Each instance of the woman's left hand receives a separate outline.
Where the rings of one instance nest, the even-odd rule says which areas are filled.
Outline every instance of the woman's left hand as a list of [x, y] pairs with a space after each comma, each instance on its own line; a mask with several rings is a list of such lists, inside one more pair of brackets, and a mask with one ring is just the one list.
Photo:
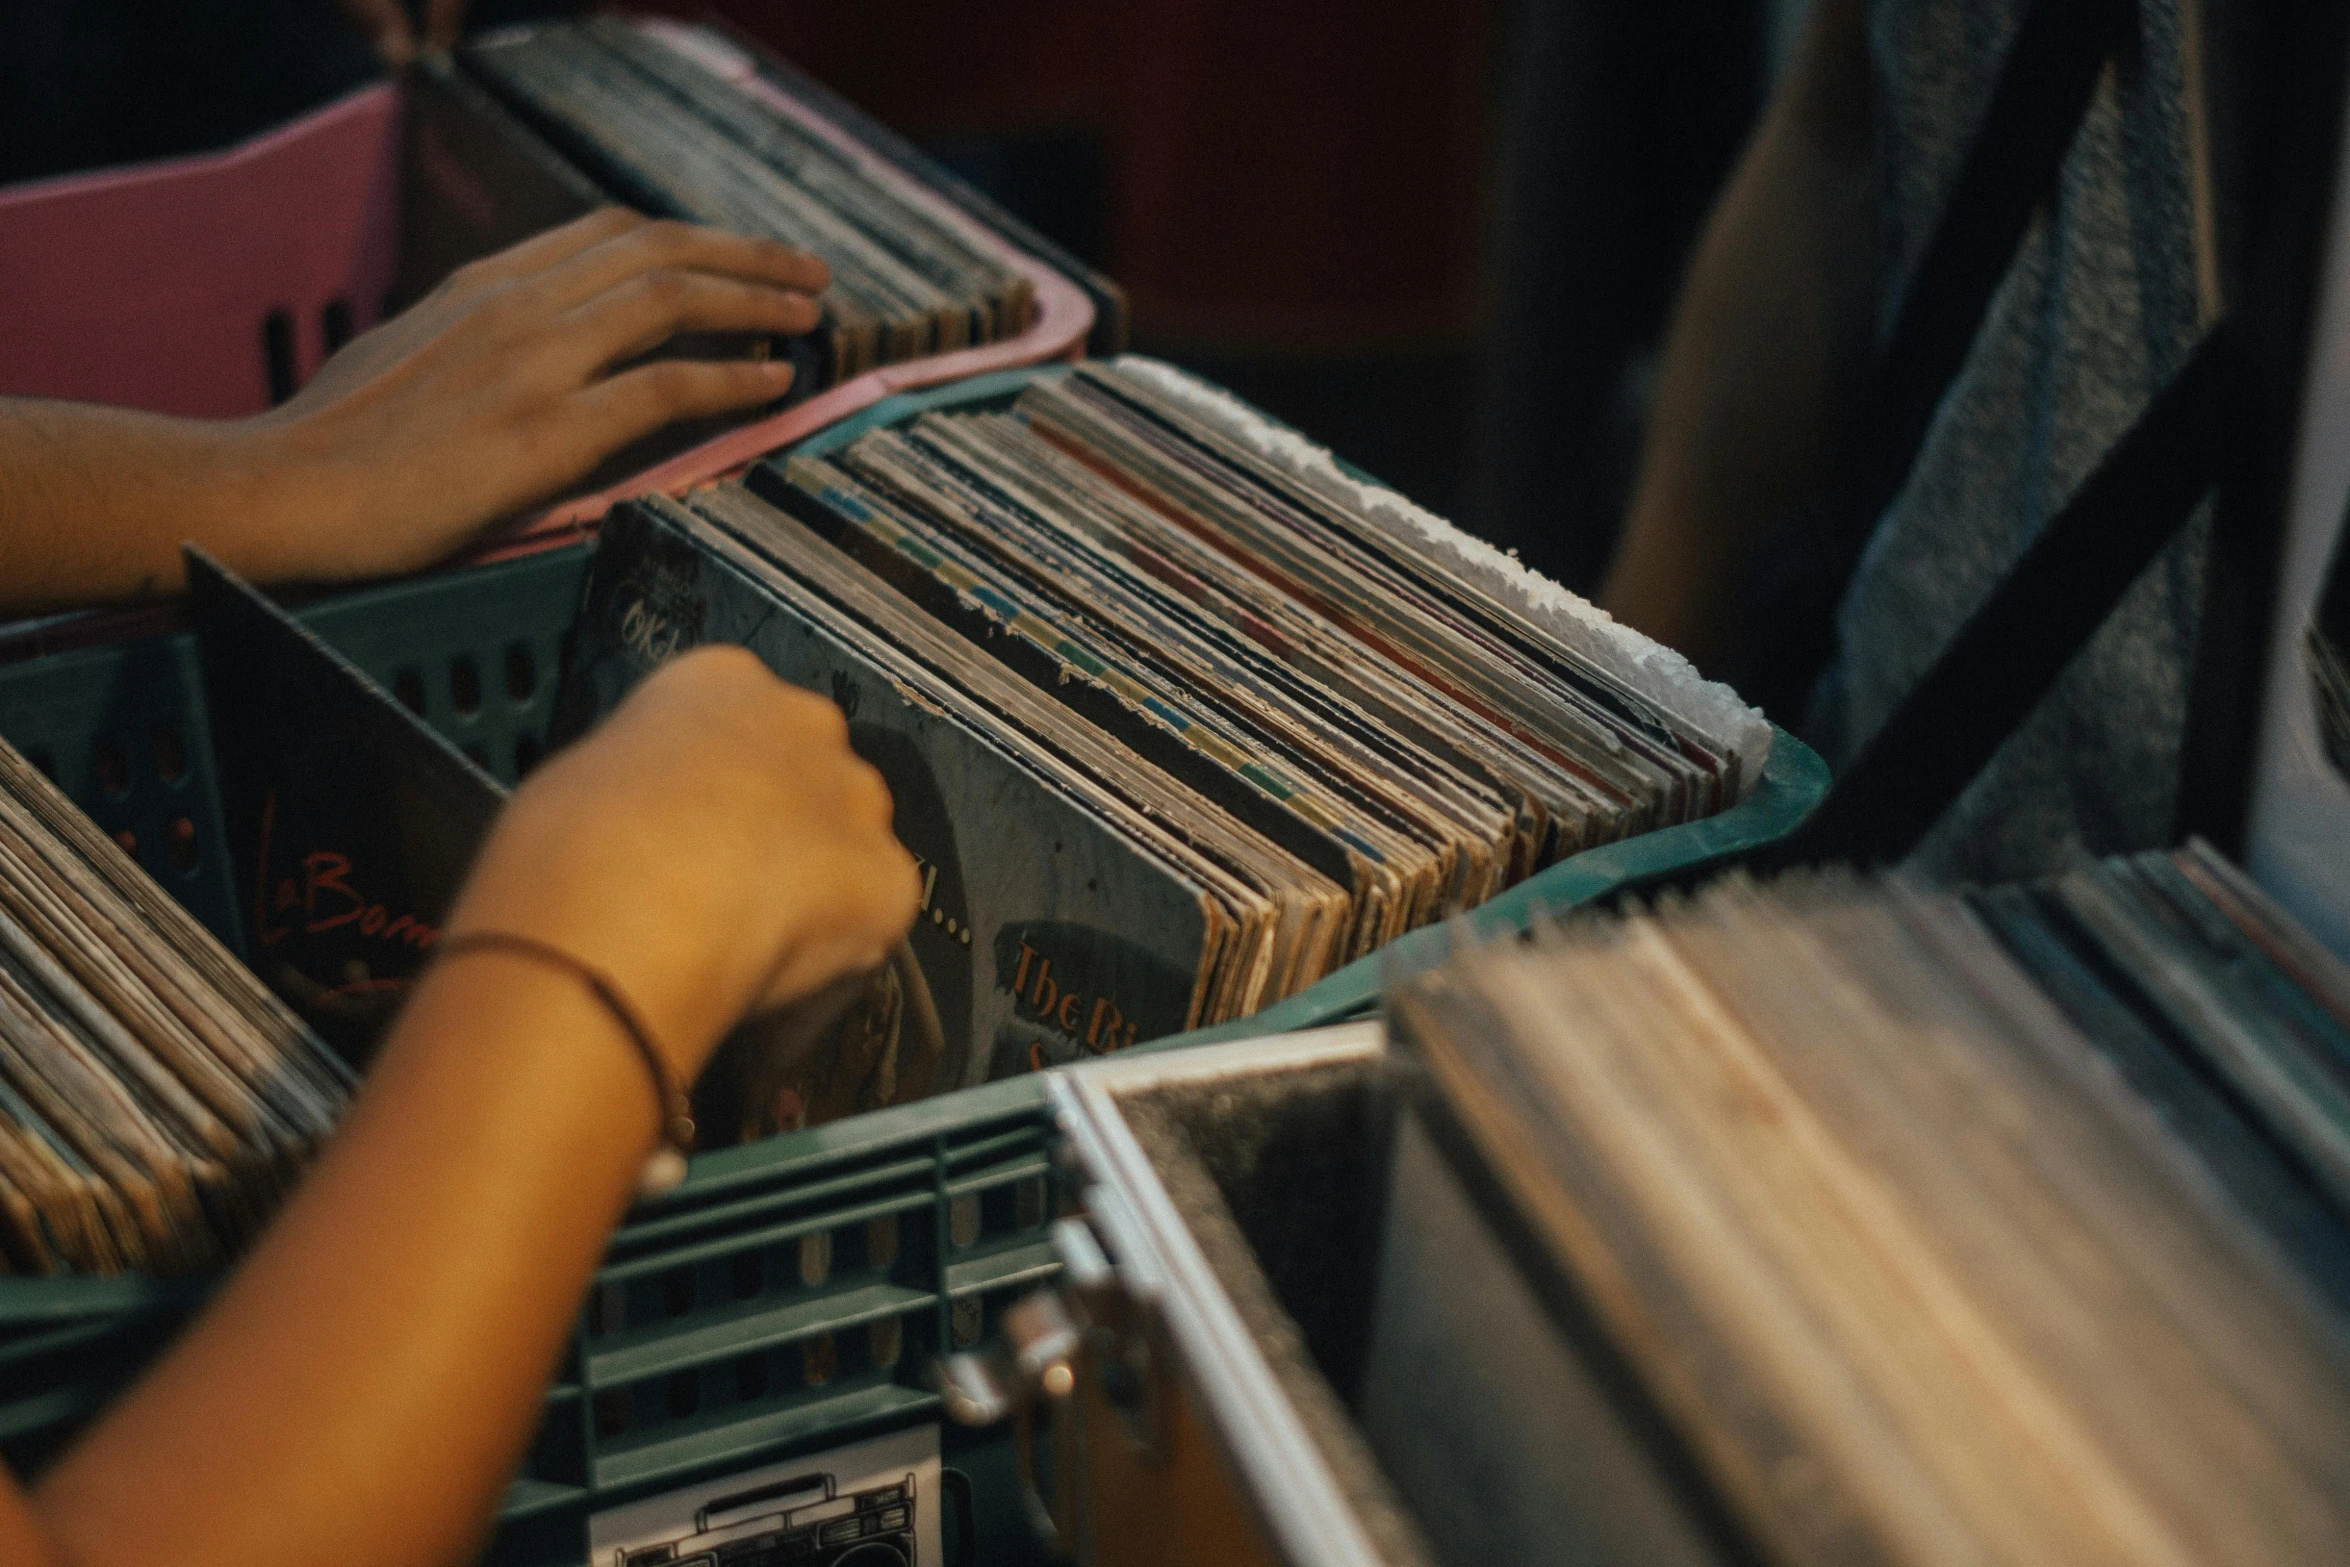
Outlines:
[[306, 557], [279, 574], [334, 580], [417, 568], [442, 557], [485, 523], [511, 514], [579, 479], [612, 452], [673, 422], [756, 405], [779, 397], [790, 384], [791, 367], [776, 360], [634, 362], [680, 333], [800, 334], [816, 326], [828, 271], [819, 260], [773, 242], [606, 209], [460, 270], [420, 303], [346, 346], [293, 400], [245, 425], [246, 462], [278, 477], [280, 521]]

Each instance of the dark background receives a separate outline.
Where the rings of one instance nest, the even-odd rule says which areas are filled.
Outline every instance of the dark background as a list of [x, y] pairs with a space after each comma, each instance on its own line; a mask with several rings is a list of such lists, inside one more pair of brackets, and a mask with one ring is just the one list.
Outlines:
[[[902, 131], [1132, 292], [1135, 343], [1217, 380], [1419, 500], [1583, 589], [1605, 563], [1645, 416], [1654, 348], [1692, 236], [1761, 100], [1774, 40], [1801, 0], [1121, 0], [656, 0], [642, 8], [729, 21]], [[223, 145], [347, 89], [373, 69], [325, 0], [0, 0], [0, 182]], [[532, 0], [475, 0], [474, 20], [490, 24], [532, 7]]]
[[707, 0], [655, 9], [726, 17], [906, 134], [1132, 291], [1135, 344], [1215, 379], [1404, 491], [1579, 588], [1591, 585], [1611, 545], [1644, 418], [1652, 352], [1696, 227], [1761, 103], [1772, 14], [1759, 0], [1125, 0], [911, 0], [850, 5], [811, 0]]

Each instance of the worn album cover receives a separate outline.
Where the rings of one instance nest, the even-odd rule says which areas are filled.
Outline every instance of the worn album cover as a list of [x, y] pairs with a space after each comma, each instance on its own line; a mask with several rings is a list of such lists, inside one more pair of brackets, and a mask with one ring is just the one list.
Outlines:
[[623, 506], [606, 523], [566, 670], [565, 725], [607, 709], [663, 659], [702, 642], [738, 643], [757, 653], [783, 678], [830, 696], [848, 716], [852, 746], [884, 775], [896, 806], [894, 830], [919, 864], [923, 899], [910, 943], [950, 1048], [933, 1086], [941, 1088], [1115, 1048], [1187, 1026], [1199, 1016], [1201, 957], [1213, 944], [1201, 893], [1135, 843], [1073, 802], [1039, 762], [988, 733], [975, 712], [952, 713], [884, 655], [873, 636], [696, 514], [670, 502]]

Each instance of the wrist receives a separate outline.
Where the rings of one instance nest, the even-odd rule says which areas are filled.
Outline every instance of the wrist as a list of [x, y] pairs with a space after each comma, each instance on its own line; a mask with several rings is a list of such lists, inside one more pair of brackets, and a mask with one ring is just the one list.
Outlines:
[[197, 541], [243, 575], [260, 582], [331, 582], [354, 576], [348, 556], [363, 539], [361, 486], [309, 417], [284, 408], [222, 425], [214, 456], [215, 492], [225, 503], [213, 509], [211, 531]]
[[201, 525], [183, 527], [183, 533], [239, 574], [263, 583], [301, 577], [300, 569], [286, 570], [297, 535], [293, 520], [301, 508], [300, 492], [309, 487], [305, 463], [283, 434], [283, 419], [272, 413], [220, 424], [210, 445], [204, 489], [211, 503], [203, 509]]
[[628, 893], [634, 879], [600, 863], [602, 843], [571, 810], [543, 810], [528, 789], [511, 801], [501, 815], [445, 928], [443, 941], [478, 932], [504, 932], [549, 944], [603, 975], [639, 1018], [668, 1071], [681, 1086], [690, 1086], [742, 1009], [751, 984], [722, 971], [724, 942], [709, 940], [702, 922], [680, 917], [658, 900]]
[[607, 1031], [616, 1030], [640, 1062], [655, 1113], [656, 1140], [666, 1149], [666, 1175], [647, 1174], [663, 1191], [684, 1173], [676, 1158], [692, 1151], [695, 1132], [690, 1100], [642, 1016], [610, 975], [551, 943], [506, 931], [470, 930], [444, 936], [434, 949], [434, 961], [441, 965], [466, 959], [499, 958], [527, 965], [563, 978], [596, 1003]]
[[[680, 963], [613, 953], [589, 931], [558, 918], [484, 918], [466, 909], [443, 930], [435, 948], [467, 963], [495, 956], [505, 968], [527, 967], [595, 1002], [608, 1016], [609, 1024], [627, 1039], [641, 1040], [648, 1074], [681, 1090], [690, 1090], [735, 1017], [735, 1010], [711, 1003], [717, 987], [701, 982]], [[545, 955], [534, 957], [521, 949], [528, 947]]]
[[[455, 1074], [498, 1102], [535, 1101], [549, 1118], [568, 1120], [581, 1167], [611, 1159], [614, 1170], [635, 1173], [660, 1146], [663, 1117], [644, 1064], [613, 1017], [589, 989], [558, 969], [509, 953], [485, 949], [434, 962], [424, 971], [369, 1074], [371, 1083], [395, 1069], [411, 1072], [429, 1060], [434, 1074]], [[560, 1135], [561, 1128], [541, 1123], [538, 1131]]]

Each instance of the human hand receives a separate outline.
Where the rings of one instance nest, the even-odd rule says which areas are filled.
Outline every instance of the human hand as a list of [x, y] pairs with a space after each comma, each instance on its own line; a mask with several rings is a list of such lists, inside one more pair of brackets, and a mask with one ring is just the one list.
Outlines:
[[628, 443], [674, 422], [767, 402], [788, 388], [791, 372], [783, 362], [633, 361], [686, 332], [802, 333], [814, 327], [829, 274], [822, 261], [771, 242], [605, 209], [460, 269], [423, 301], [347, 345], [292, 400], [241, 427], [240, 458], [266, 502], [254, 509], [251, 551], [271, 577], [343, 580], [420, 568], [442, 557], [481, 527], [552, 494]]
[[[421, 50], [404, 0], [335, 0], [347, 21], [373, 45], [380, 58], [395, 69], [408, 63]], [[426, 0], [423, 49], [441, 50], [453, 48], [461, 31], [468, 0]]]
[[891, 800], [878, 775], [848, 749], [845, 719], [831, 702], [779, 681], [748, 651], [711, 646], [680, 655], [655, 672], [593, 733], [537, 770], [503, 811], [448, 922], [448, 931], [504, 930], [545, 940], [609, 973], [646, 1019], [679, 1082], [692, 1082], [727, 1028], [748, 1013], [817, 1004], [845, 978], [876, 968], [913, 922], [919, 893], [912, 859], [890, 834]]

